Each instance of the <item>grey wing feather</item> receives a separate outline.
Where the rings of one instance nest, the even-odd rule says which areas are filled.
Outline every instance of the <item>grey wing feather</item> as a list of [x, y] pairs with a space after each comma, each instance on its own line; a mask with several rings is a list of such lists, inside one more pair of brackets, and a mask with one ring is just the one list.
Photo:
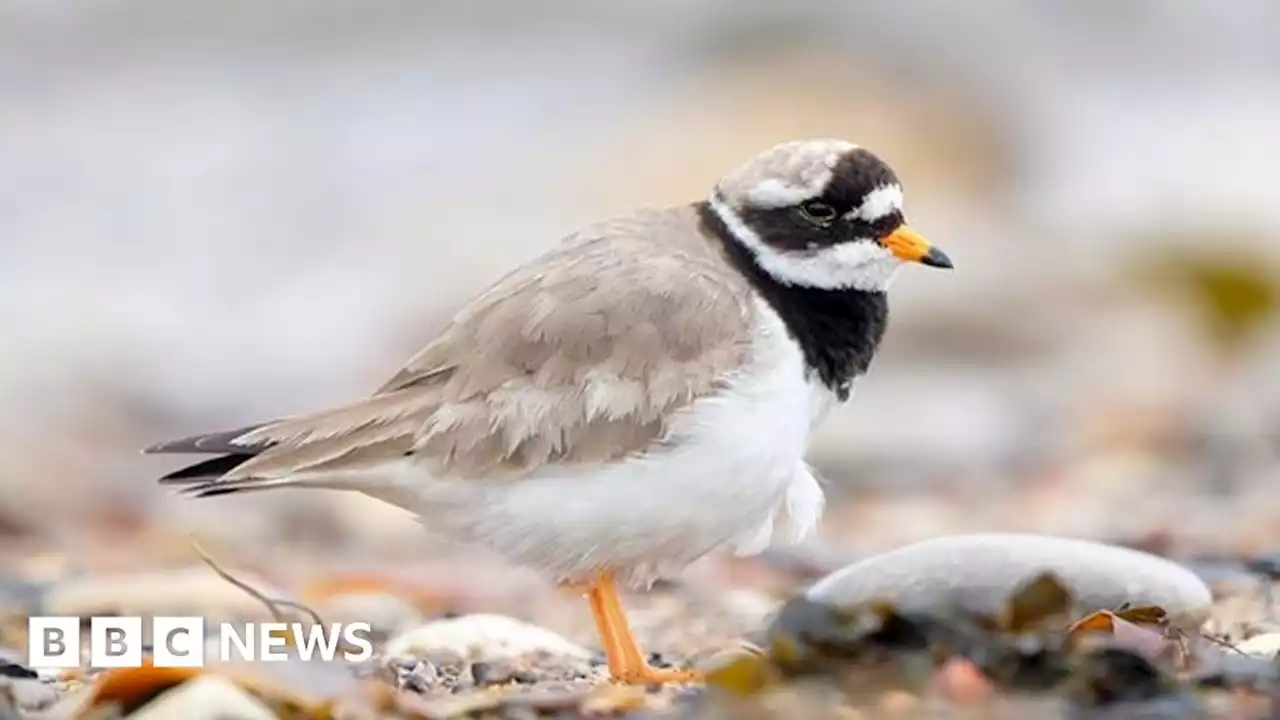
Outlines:
[[556, 250], [504, 277], [463, 309], [449, 326], [371, 398], [333, 410], [160, 445], [167, 452], [190, 452], [205, 446], [244, 457], [215, 479], [201, 474], [196, 493], [299, 485], [338, 486], [356, 470], [410, 455], [436, 477], [517, 479], [545, 465], [604, 462], [649, 449], [662, 440], [671, 412], [719, 389], [747, 359], [753, 303], [746, 281], [723, 261], [719, 249], [699, 233], [691, 209], [646, 212], [597, 225], [569, 239]]
[[156, 444], [143, 450], [144, 454], [166, 454], [189, 453], [205, 454], [216, 453], [238, 453], [251, 452], [262, 447], [247, 446], [233, 442], [238, 438], [261, 427], [264, 423], [260, 423], [232, 430], [196, 435]]

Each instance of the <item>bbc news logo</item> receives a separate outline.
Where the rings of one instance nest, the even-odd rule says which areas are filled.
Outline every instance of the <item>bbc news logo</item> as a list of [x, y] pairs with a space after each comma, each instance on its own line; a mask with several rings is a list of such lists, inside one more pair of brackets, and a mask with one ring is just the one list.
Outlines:
[[[203, 617], [155, 617], [150, 621], [150, 663], [157, 667], [202, 667], [212, 652], [222, 662], [245, 661], [285, 661], [295, 657], [302, 660], [362, 662], [373, 657], [369, 623], [332, 623], [327, 625], [277, 622], [249, 623], [216, 623], [207, 628]], [[67, 669], [80, 667], [82, 658], [82, 617], [44, 616], [28, 618], [29, 666], [34, 668]], [[141, 617], [90, 617], [89, 632], [90, 668], [141, 667], [146, 638]], [[216, 646], [210, 640], [210, 631], [214, 634]]]

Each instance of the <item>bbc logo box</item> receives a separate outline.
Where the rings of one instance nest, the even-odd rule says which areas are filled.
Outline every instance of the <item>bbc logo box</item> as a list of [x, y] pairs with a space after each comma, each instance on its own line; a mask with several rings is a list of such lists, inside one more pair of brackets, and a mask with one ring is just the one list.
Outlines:
[[[87, 639], [88, 666], [102, 668], [139, 667], [142, 663], [147, 636], [141, 617], [91, 617], [86, 628], [81, 617], [31, 617], [28, 629], [28, 665], [37, 668], [75, 668], [82, 666], [84, 646]], [[204, 619], [200, 617], [155, 617], [150, 619], [150, 659], [158, 666], [181, 667], [198, 667], [204, 664], [206, 636]]]
[[211, 651], [220, 661], [284, 661], [294, 657], [304, 660], [362, 662], [372, 657], [371, 629], [368, 623], [314, 625], [278, 622], [258, 623], [207, 623], [203, 617], [151, 617], [145, 629], [142, 617], [107, 616], [90, 618], [86, 639], [82, 618], [73, 617], [30, 617], [28, 623], [28, 665], [34, 668], [66, 669], [82, 667], [84, 640], [88, 640], [89, 666], [98, 668], [141, 667], [145, 653], [155, 667], [202, 667]]

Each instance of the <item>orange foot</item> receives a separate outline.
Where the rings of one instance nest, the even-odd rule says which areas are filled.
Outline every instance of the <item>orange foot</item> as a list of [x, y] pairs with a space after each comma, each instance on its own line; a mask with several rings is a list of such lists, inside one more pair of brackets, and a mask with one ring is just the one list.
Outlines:
[[612, 679], [616, 682], [635, 685], [701, 682], [704, 676], [700, 671], [656, 668], [649, 665], [630, 628], [622, 606], [614, 576], [603, 572], [586, 592], [604, 651]]
[[704, 681], [705, 675], [701, 671], [689, 669], [675, 669], [655, 668], [646, 664], [637, 669], [626, 671], [619, 677], [615, 676], [615, 680], [621, 683], [635, 685], [651, 685], [673, 683], [698, 683]]

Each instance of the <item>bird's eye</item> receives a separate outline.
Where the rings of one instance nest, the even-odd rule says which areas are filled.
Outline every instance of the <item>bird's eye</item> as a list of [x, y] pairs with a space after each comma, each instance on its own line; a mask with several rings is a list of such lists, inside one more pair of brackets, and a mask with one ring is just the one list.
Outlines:
[[804, 202], [800, 206], [800, 212], [806, 219], [816, 224], [823, 225], [829, 224], [834, 220], [837, 215], [836, 209], [831, 205], [820, 200], [812, 200]]

